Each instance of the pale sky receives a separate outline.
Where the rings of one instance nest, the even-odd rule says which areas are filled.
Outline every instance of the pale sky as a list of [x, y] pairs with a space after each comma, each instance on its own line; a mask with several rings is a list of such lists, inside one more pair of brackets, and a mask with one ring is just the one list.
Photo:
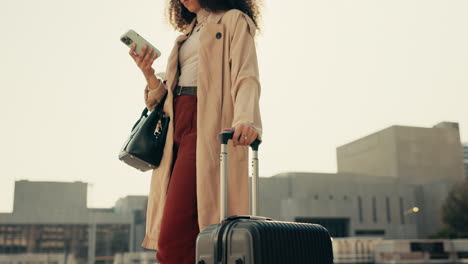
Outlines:
[[[287, 171], [336, 172], [336, 147], [393, 125], [430, 127], [442, 121], [459, 122], [462, 141], [468, 141], [468, 33], [468, 0], [290, 0], [286, 1], [264, 0], [262, 31], [256, 39], [262, 87], [261, 108], [264, 125], [264, 142], [260, 152], [262, 177]], [[0, 212], [12, 212], [14, 181], [24, 179], [35, 181], [82, 181], [89, 182], [88, 207], [112, 207], [117, 199], [129, 195], [148, 195], [151, 172], [142, 173], [117, 160], [118, 152], [144, 106], [143, 97], [145, 79], [128, 54], [128, 49], [118, 38], [131, 27], [162, 52], [163, 56], [154, 63], [156, 71], [164, 71], [169, 53], [177, 35], [165, 19], [165, 1], [145, 0], [138, 1], [2, 0], [0, 4], [1, 59], [0, 64], [0, 106], [2, 150], [0, 154]]]

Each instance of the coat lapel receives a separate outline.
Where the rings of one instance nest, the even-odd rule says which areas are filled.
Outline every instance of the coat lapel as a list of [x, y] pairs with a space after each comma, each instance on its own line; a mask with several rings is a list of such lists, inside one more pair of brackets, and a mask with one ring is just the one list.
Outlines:
[[207, 20], [209, 24], [218, 24], [221, 19], [225, 13], [225, 11], [221, 11], [216, 13], [211, 13], [209, 18]]
[[199, 86], [198, 93], [202, 90], [206, 93], [210, 94], [210, 96], [219, 96], [220, 99], [222, 95], [222, 65], [224, 37], [224, 26], [219, 23], [225, 12], [219, 12], [217, 13], [211, 13], [208, 18], [206, 24], [201, 31], [200, 38], [199, 61], [199, 71], [198, 88]]
[[176, 83], [176, 79], [178, 72], [178, 58], [179, 48], [184, 41], [189, 37], [185, 35], [180, 35], [176, 40], [175, 44], [171, 53], [169, 57], [166, 72], [171, 74], [166, 78], [168, 86], [166, 90], [171, 91], [174, 89]]

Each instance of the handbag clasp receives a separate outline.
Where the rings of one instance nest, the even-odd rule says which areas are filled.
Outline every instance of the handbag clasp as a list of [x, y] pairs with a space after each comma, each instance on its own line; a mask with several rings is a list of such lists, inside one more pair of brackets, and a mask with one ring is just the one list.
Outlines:
[[155, 136], [159, 136], [160, 135], [162, 131], [162, 127], [161, 120], [159, 120], [156, 126], [154, 133]]

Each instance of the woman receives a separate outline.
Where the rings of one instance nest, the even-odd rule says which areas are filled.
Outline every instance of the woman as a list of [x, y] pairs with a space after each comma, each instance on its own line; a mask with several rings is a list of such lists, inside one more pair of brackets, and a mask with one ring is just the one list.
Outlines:
[[146, 217], [146, 233], [142, 247], [158, 250], [156, 256], [161, 264], [182, 264], [195, 263], [195, 242], [199, 231], [209, 225], [219, 223], [219, 159], [220, 153], [219, 134], [223, 129], [230, 128], [234, 130], [234, 140], [228, 144], [229, 158], [229, 193], [228, 215], [245, 215], [249, 213], [248, 169], [247, 165], [248, 145], [261, 136], [262, 131], [259, 107], [260, 85], [254, 38], [257, 27], [256, 20], [258, 12], [257, 4], [252, 0], [170, 0], [169, 11], [171, 23], [176, 29], [185, 33], [176, 39], [174, 47], [169, 57], [164, 82], [156, 77], [152, 65], [157, 56], [150, 50], [145, 57], [134, 54], [135, 46], [130, 50], [130, 54], [143, 73], [147, 81], [144, 96], [147, 109], [152, 110], [167, 92], [164, 110], [171, 119], [162, 161], [160, 167], [153, 170]]

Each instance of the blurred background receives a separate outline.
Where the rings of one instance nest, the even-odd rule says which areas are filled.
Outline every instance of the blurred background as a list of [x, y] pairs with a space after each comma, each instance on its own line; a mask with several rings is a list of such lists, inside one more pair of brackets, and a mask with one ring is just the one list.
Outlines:
[[[468, 242], [460, 238], [467, 237], [468, 216], [464, 215], [467, 189], [453, 190], [453, 186], [466, 187], [468, 155], [468, 96], [468, 35], [464, 33], [468, 24], [468, 2], [463, 0], [383, 0], [290, 1], [263, 1], [261, 28], [256, 40], [262, 88], [261, 107], [264, 129], [264, 142], [260, 150], [261, 192], [261, 214], [282, 220], [320, 223], [329, 229], [334, 238], [336, 263], [385, 263], [406, 257], [420, 263], [450, 263], [468, 257]], [[2, 146], [0, 188], [0, 263], [36, 262], [57, 263], [154, 263], [154, 251], [143, 251], [140, 245], [144, 235], [146, 201], [151, 174], [139, 172], [118, 160], [117, 156], [134, 123], [145, 106], [143, 100], [144, 79], [119, 37], [129, 29], [135, 29], [163, 53], [154, 66], [157, 72], [165, 71], [167, 58], [178, 33], [172, 29], [166, 16], [167, 1], [115, 1], [1, 0], [0, 5], [1, 54], [0, 67], [0, 109]], [[395, 243], [402, 243], [407, 251], [397, 253]], [[421, 241], [430, 237], [440, 240]]]

